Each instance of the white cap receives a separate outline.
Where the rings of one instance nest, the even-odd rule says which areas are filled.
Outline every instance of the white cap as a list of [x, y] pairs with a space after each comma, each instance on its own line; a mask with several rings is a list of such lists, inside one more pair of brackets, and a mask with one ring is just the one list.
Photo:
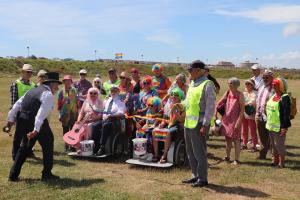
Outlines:
[[24, 64], [22, 68], [23, 71], [33, 71], [33, 69], [31, 65], [29, 64]]
[[46, 76], [44, 75], [48, 72], [42, 69], [41, 71], [40, 69], [37, 75], [37, 77], [44, 76]]
[[251, 69], [256, 70], [257, 69], [261, 69], [261, 66], [259, 64], [255, 64], [251, 66]]
[[81, 69], [79, 72], [79, 74], [87, 74], [87, 71], [85, 69]]

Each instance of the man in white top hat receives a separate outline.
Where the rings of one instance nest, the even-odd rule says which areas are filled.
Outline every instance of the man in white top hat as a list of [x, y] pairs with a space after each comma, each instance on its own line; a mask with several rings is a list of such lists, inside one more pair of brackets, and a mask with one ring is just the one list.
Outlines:
[[254, 80], [255, 84], [255, 90], [258, 91], [264, 84], [261, 74], [261, 66], [259, 64], [255, 64], [251, 67], [252, 71], [253, 75], [255, 75], [250, 79]]

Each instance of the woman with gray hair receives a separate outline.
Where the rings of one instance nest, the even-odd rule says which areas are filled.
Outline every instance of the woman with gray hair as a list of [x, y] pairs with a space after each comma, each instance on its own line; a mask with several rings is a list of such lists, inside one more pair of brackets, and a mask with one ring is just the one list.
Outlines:
[[[226, 156], [224, 159], [224, 161], [230, 162], [230, 154], [232, 146], [232, 143], [234, 143], [235, 151], [235, 158], [232, 164], [237, 165], [239, 164], [240, 151], [240, 147], [241, 129], [244, 116], [244, 98], [243, 93], [238, 90], [240, 83], [239, 79], [233, 77], [228, 80], [228, 86], [229, 88], [227, 92], [226, 92], [218, 103], [218, 106], [222, 102], [226, 101], [225, 106], [225, 111], [222, 117], [222, 126], [220, 132], [225, 136], [226, 142]], [[217, 118], [217, 108], [214, 116]]]

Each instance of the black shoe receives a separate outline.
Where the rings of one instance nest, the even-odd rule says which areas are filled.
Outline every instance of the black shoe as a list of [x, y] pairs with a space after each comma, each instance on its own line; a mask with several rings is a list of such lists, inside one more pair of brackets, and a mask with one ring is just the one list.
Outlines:
[[16, 182], [20, 181], [20, 178], [18, 177], [10, 177], [9, 176], [8, 181], [12, 182]]
[[191, 179], [186, 179], [182, 181], [182, 183], [189, 184], [191, 184], [197, 182], [198, 178], [189, 178]]
[[105, 147], [101, 146], [103, 147], [100, 147], [100, 148], [96, 155], [99, 156], [101, 156], [105, 154]]
[[206, 181], [200, 181], [199, 178], [194, 184], [193, 182], [192, 187], [204, 187], [208, 185], [208, 182]]
[[40, 158], [34, 154], [32, 150], [27, 156], [27, 158], [35, 159], [37, 160]]
[[61, 179], [59, 178], [61, 177], [52, 174], [48, 174], [46, 175], [42, 175], [42, 181], [55, 180]]

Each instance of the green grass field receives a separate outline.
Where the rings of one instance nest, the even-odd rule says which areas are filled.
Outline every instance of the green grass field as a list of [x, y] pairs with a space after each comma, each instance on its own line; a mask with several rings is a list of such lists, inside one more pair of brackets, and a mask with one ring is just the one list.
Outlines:
[[[218, 199], [248, 199], [252, 198], [261, 199], [284, 199], [288, 200], [300, 198], [300, 137], [298, 128], [300, 128], [300, 114], [292, 122], [292, 128], [289, 129], [286, 142], [288, 154], [285, 169], [275, 169], [269, 166], [271, 160], [263, 161], [256, 160], [257, 154], [246, 152], [241, 152], [241, 166], [234, 166], [219, 161], [225, 154], [225, 145], [223, 137], [211, 137], [208, 143], [209, 161], [211, 165], [209, 172], [209, 178], [210, 186], [203, 189], [181, 184], [181, 180], [190, 176], [190, 169], [174, 167], [166, 170], [152, 168], [136, 167], [125, 164], [123, 159], [99, 161], [75, 160], [63, 154], [62, 129], [57, 119], [58, 113], [54, 111], [51, 118], [51, 126], [55, 136], [55, 152], [53, 173], [61, 176], [61, 180], [46, 183], [40, 181], [42, 166], [42, 161], [28, 159], [22, 169], [20, 182], [12, 183], [7, 181], [9, 170], [12, 164], [11, 154], [12, 138], [5, 134], [0, 133], [0, 199], [97, 199]], [[16, 77], [1, 76], [0, 81], [0, 113], [0, 124], [4, 126], [10, 102], [9, 84]], [[288, 80], [289, 87], [295, 96], [300, 100], [299, 80]], [[36, 144], [36, 154], [42, 158], [40, 144]], [[221, 94], [225, 91], [226, 80], [220, 80], [222, 89]], [[300, 110], [299, 103], [298, 101], [298, 110]]]

